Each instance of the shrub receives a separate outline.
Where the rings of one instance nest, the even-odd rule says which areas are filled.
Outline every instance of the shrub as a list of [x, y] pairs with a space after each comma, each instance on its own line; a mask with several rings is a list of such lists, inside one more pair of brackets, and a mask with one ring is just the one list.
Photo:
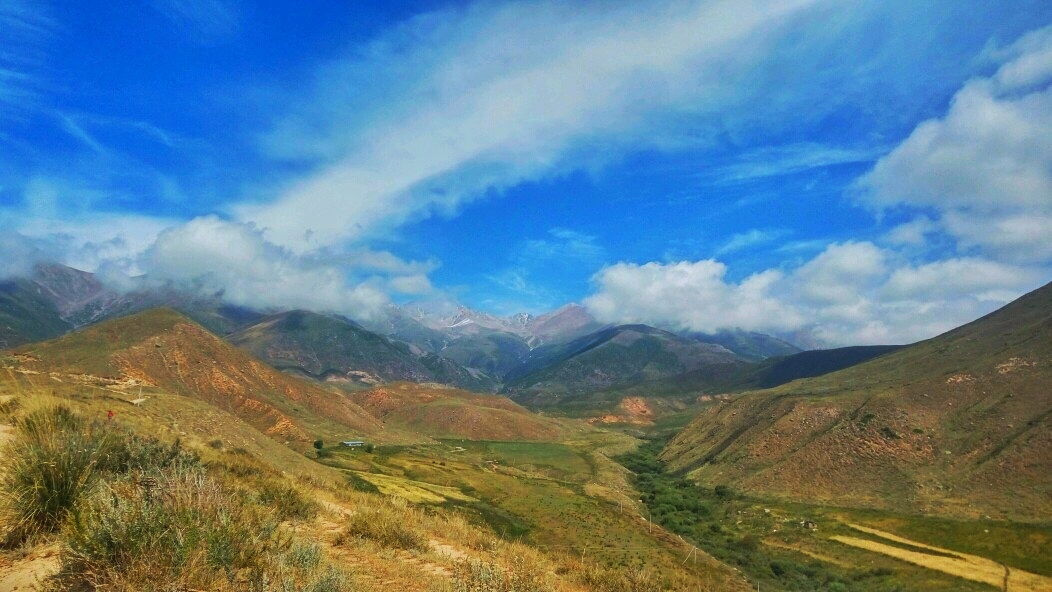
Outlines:
[[4, 546], [17, 546], [35, 534], [55, 532], [74, 510], [77, 502], [87, 490], [107, 457], [116, 447], [117, 439], [106, 428], [88, 423], [65, 406], [33, 410], [16, 423], [20, 437], [17, 441], [6, 446], [2, 453], [9, 461], [7, 470], [0, 478], [0, 514], [4, 525], [2, 534]]
[[475, 559], [458, 562], [454, 568], [451, 583], [452, 592], [546, 592], [554, 590], [537, 566], [528, 564], [522, 557], [514, 557], [513, 566], [509, 569]]
[[642, 567], [613, 569], [596, 566], [591, 566], [580, 571], [577, 579], [580, 583], [597, 592], [657, 592], [665, 588], [655, 581], [651, 573]]
[[272, 480], [266, 480], [261, 483], [257, 491], [257, 496], [260, 503], [270, 507], [274, 510], [280, 520], [308, 520], [314, 517], [319, 509], [317, 503], [304, 497], [296, 487], [285, 483]]
[[99, 485], [84, 501], [80, 512], [67, 524], [62, 559], [63, 577], [72, 583], [88, 584], [96, 588], [123, 590], [195, 589], [218, 590], [230, 585], [238, 574], [251, 580], [261, 578], [271, 555], [287, 550], [289, 540], [278, 531], [276, 521], [257, 508], [244, 504], [200, 470], [174, 470], [150, 475], [140, 473]]
[[422, 513], [398, 498], [390, 498], [378, 507], [368, 509], [361, 508], [347, 520], [345, 529], [337, 539], [337, 544], [347, 544], [356, 539], [370, 540], [383, 547], [397, 548], [422, 551], [428, 549], [428, 540], [424, 533], [414, 526], [423, 520]]

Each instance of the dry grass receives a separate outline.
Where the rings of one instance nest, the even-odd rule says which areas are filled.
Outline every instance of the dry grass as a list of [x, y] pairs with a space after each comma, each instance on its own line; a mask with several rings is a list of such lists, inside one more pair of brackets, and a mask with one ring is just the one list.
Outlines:
[[[92, 466], [95, 471], [75, 504], [76, 512], [56, 521], [62, 573], [50, 583], [51, 589], [68, 589], [83, 583], [101, 590], [248, 590], [277, 589], [322, 591], [350, 589], [361, 590], [447, 591], [499, 573], [504, 584], [564, 592], [588, 590], [650, 590], [628, 582], [645, 582], [647, 574], [636, 570], [585, 565], [558, 549], [544, 552], [525, 544], [508, 541], [456, 510], [416, 504], [389, 496], [348, 490], [341, 473], [286, 450], [244, 424], [195, 400], [159, 392], [144, 407], [116, 406], [117, 418], [107, 430], [117, 435], [122, 452]], [[9, 401], [9, 418], [18, 421], [34, 409], [64, 405], [81, 418], [103, 418], [115, 402], [111, 396], [41, 376], [30, 386], [19, 376], [23, 388]], [[420, 482], [420, 492], [472, 499], [457, 488]], [[193, 450], [191, 466], [168, 461], [176, 438], [182, 438], [181, 451]], [[536, 490], [508, 491], [507, 495], [540, 495]], [[135, 433], [158, 434], [162, 440], [146, 440]], [[10, 458], [0, 459], [0, 472], [10, 468]], [[0, 385], [4, 394], [14, 391], [6, 385]], [[510, 477], [499, 476], [500, 481], [516, 482]], [[486, 479], [499, 477], [484, 471]], [[27, 547], [23, 555], [37, 552]]]

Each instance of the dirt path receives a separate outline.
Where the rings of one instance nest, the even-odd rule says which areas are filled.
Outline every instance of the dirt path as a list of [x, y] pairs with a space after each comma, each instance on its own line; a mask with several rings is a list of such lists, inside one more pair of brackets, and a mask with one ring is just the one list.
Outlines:
[[0, 563], [0, 591], [7, 592], [28, 592], [38, 589], [38, 584], [45, 578], [57, 572], [59, 568], [59, 559], [57, 550], [53, 545], [32, 551], [26, 557], [10, 563]]
[[909, 550], [866, 539], [838, 535], [830, 538], [841, 543], [890, 556], [917, 565], [974, 581], [985, 583], [1009, 592], [1052, 592], [1052, 578], [1018, 570], [1011, 570], [1002, 564], [983, 557], [966, 554], [929, 545], [897, 536], [893, 534], [849, 523], [851, 528], [895, 542], [919, 549], [925, 549], [939, 554], [931, 554], [920, 551]]

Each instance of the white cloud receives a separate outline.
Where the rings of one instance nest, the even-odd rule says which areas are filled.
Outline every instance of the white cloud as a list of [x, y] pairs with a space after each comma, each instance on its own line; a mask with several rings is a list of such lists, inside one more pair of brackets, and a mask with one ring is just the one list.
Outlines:
[[668, 264], [652, 263], [641, 265], [621, 263], [603, 268], [594, 279], [600, 290], [584, 302], [600, 320], [627, 323], [646, 323], [702, 331], [713, 331], [723, 328], [739, 327], [745, 329], [786, 331], [795, 329], [805, 322], [798, 312], [785, 306], [770, 290], [784, 278], [774, 270], [752, 276], [738, 284], [725, 282], [726, 266], [714, 259], [694, 262], [680, 262]]
[[798, 285], [796, 289], [809, 301], [819, 303], [842, 306], [856, 304], [862, 295], [871, 289], [886, 272], [886, 252], [869, 242], [853, 243], [830, 245], [819, 255], [795, 271], [794, 278]]
[[902, 261], [900, 255], [867, 242], [833, 244], [817, 256], [792, 271], [767, 270], [735, 283], [726, 279], [727, 267], [715, 259], [691, 262], [633, 264], [621, 263], [604, 268], [593, 277], [597, 291], [584, 302], [599, 319], [608, 322], [640, 322], [705, 332], [736, 328], [779, 334], [800, 333], [828, 346], [886, 343], [908, 343], [934, 336], [990, 312], [1042, 283], [1041, 271], [978, 258], [945, 260], [914, 266]]
[[897, 300], [909, 300], [951, 298], [967, 295], [981, 301], [1004, 302], [1019, 295], [1012, 287], [1031, 285], [1040, 278], [1035, 272], [1020, 267], [978, 258], [957, 258], [901, 268], [894, 271], [881, 289], [884, 296]]
[[490, 190], [575, 168], [602, 165], [627, 150], [677, 144], [677, 115], [717, 113], [751, 88], [736, 84], [762, 61], [771, 45], [814, 0], [777, 0], [758, 5], [719, 0], [700, 4], [673, 2], [658, 5], [537, 3], [483, 4], [419, 17], [348, 59], [320, 71], [314, 100], [279, 125], [267, 140], [273, 154], [322, 163], [316, 174], [293, 185], [274, 203], [241, 206], [236, 215], [265, 229], [268, 239], [299, 252], [383, 233], [407, 221], [436, 213], [447, 214]]
[[909, 221], [898, 225], [893, 228], [885, 235], [884, 240], [893, 245], [906, 246], [922, 246], [928, 243], [930, 235], [938, 232], [938, 225], [928, 217], [924, 216], [919, 216]]
[[1031, 33], [995, 55], [1006, 60], [992, 77], [973, 79], [957, 92], [945, 117], [922, 122], [905, 141], [879, 162], [861, 181], [865, 201], [880, 209], [902, 206], [933, 209], [939, 215], [935, 221], [939, 228], [956, 239], [963, 250], [978, 249], [985, 254], [1022, 263], [1052, 262], [1052, 26]]
[[395, 292], [417, 295], [428, 295], [433, 289], [425, 274], [433, 264], [405, 262], [388, 253], [361, 251], [351, 255], [323, 258], [297, 255], [266, 240], [263, 233], [250, 224], [224, 221], [214, 216], [208, 216], [165, 230], [138, 260], [138, 266], [147, 271], [149, 281], [155, 285], [169, 283], [206, 293], [223, 293], [225, 299], [236, 304], [262, 309], [273, 308], [286, 309], [297, 308], [344, 313], [355, 318], [370, 318], [390, 302], [388, 294]]

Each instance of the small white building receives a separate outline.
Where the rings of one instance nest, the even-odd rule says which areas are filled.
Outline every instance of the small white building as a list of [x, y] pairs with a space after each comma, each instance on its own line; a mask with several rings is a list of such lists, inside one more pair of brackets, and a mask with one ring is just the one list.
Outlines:
[[342, 446], [351, 447], [361, 447], [365, 445], [364, 441], [351, 440], [353, 441], [343, 441], [339, 444]]

